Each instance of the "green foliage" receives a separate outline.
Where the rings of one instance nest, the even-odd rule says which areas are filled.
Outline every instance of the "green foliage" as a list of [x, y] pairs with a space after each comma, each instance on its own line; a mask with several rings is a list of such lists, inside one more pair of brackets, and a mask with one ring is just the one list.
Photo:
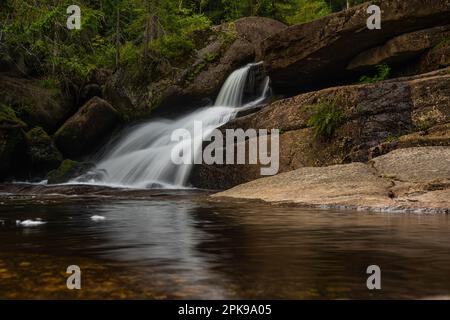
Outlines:
[[162, 56], [169, 59], [175, 59], [184, 57], [188, 57], [192, 52], [194, 48], [193, 42], [181, 35], [174, 34], [164, 36], [152, 42], [151, 47], [153, 50]]
[[377, 73], [373, 76], [362, 76], [360, 79], [360, 83], [368, 84], [383, 81], [389, 78], [391, 71], [390, 67], [388, 65], [382, 64], [376, 66]]
[[[34, 1], [31, 5], [28, 1], [3, 0], [0, 12], [0, 57], [3, 64], [20, 66], [22, 73], [37, 76], [45, 75], [57, 80], [83, 82], [91, 71], [96, 68], [118, 69], [122, 67], [137, 68], [142, 72], [148, 72], [161, 61], [169, 62], [170, 66], [177, 67], [188, 62], [194, 51], [204, 45], [210, 34], [212, 25], [231, 21], [246, 16], [261, 16], [273, 18], [290, 24], [308, 21], [345, 7], [346, 0], [173, 0], [80, 0], [75, 3], [81, 7], [81, 30], [68, 30], [66, 26], [67, 15], [66, 10], [68, 6], [74, 4], [72, 0], [46, 0]], [[235, 40], [234, 32], [223, 32], [225, 45]], [[213, 62], [217, 57], [210, 56], [205, 59], [207, 63]], [[361, 1], [355, 0], [351, 4]]]
[[345, 113], [333, 102], [321, 101], [315, 105], [308, 107], [314, 109], [313, 115], [309, 118], [308, 123], [309, 126], [313, 127], [316, 136], [321, 136], [328, 139], [331, 138], [337, 128], [345, 121], [346, 117]]
[[289, 24], [295, 24], [307, 22], [318, 18], [322, 17], [331, 13], [331, 9], [325, 1], [317, 1], [301, 0], [297, 0], [294, 5], [278, 4], [278, 12], [282, 12], [282, 17], [279, 19]]

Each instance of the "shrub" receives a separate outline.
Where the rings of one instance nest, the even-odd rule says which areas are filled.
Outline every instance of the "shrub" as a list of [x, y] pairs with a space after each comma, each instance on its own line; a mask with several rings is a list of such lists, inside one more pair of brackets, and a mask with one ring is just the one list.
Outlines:
[[371, 77], [369, 76], [362, 76], [360, 79], [360, 83], [370, 84], [371, 83], [375, 83], [381, 81], [383, 81], [389, 78], [391, 72], [391, 68], [387, 65], [386, 64], [376, 65], [377, 74]]
[[333, 135], [335, 130], [345, 121], [346, 117], [344, 112], [333, 102], [320, 102], [313, 106], [309, 106], [315, 109], [315, 113], [309, 118], [308, 123], [309, 126], [313, 127], [316, 136], [321, 136], [328, 139]]

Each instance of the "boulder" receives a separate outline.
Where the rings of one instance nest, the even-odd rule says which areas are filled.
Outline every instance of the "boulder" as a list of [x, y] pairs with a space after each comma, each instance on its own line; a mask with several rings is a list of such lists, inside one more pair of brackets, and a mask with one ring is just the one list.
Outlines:
[[[230, 198], [235, 198], [261, 200], [269, 202], [288, 203], [311, 207], [349, 209], [383, 211], [450, 213], [450, 147], [425, 147], [421, 148], [400, 149], [381, 157], [374, 159], [372, 164], [355, 163], [322, 167], [306, 167], [270, 177], [263, 178], [252, 181], [213, 195], [213, 199]], [[403, 184], [409, 184], [407, 189]], [[404, 186], [399, 189], [399, 184]]]
[[[379, 1], [369, 2], [329, 16], [308, 23], [291, 26], [263, 40], [258, 50], [257, 59], [265, 62], [266, 69], [272, 80], [275, 92], [288, 94], [292, 95], [313, 88], [324, 87], [344, 81], [352, 81], [357, 77], [354, 73], [347, 71], [347, 67], [351, 60], [361, 53], [374, 47], [379, 46], [397, 36], [414, 31], [447, 24], [450, 19], [450, 2], [439, 0], [426, 1], [426, 5], [422, 0], [397, 0]], [[369, 30], [365, 24], [369, 15], [367, 11], [368, 6], [373, 4], [380, 5], [382, 12], [382, 30]]]
[[[353, 162], [366, 162], [372, 158], [398, 148], [417, 146], [443, 146], [450, 145], [448, 126], [450, 122], [450, 68], [407, 78], [401, 78], [377, 83], [337, 87], [301, 94], [294, 97], [274, 102], [258, 112], [233, 120], [220, 129], [280, 129], [280, 162], [279, 171], [284, 172], [304, 167], [325, 166]], [[259, 165], [202, 165], [195, 165], [191, 177], [191, 182], [194, 186], [211, 189], [222, 189], [253, 180], [261, 177]], [[336, 128], [330, 137], [318, 136], [309, 122], [312, 115], [316, 114], [323, 104], [333, 105], [343, 113], [345, 119]]]
[[62, 160], [62, 155], [55, 146], [52, 140], [44, 130], [40, 127], [36, 127], [26, 133], [27, 142], [28, 146], [28, 150], [30, 157], [30, 169], [32, 177], [42, 177], [46, 174], [51, 170], [57, 168], [60, 164]]
[[114, 130], [121, 122], [121, 118], [118, 112], [106, 101], [98, 97], [94, 97], [85, 104], [77, 113], [67, 120], [64, 124], [56, 133], [54, 139], [59, 150], [67, 157], [78, 157], [88, 153]]
[[0, 103], [11, 106], [15, 111], [16, 115], [26, 123], [30, 127], [39, 126], [45, 129], [48, 133], [53, 133], [74, 111], [72, 98], [66, 95], [58, 88], [46, 88], [40, 82], [40, 80], [31, 80], [23, 78], [14, 77], [6, 74], [0, 74]]

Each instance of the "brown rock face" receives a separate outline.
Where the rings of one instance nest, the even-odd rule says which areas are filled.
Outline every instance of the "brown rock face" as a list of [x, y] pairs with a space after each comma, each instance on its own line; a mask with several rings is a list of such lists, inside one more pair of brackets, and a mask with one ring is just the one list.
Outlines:
[[418, 68], [420, 72], [427, 72], [441, 68], [445, 67], [450, 66], [450, 41], [447, 37], [447, 40], [440, 43], [433, 48], [428, 52], [421, 57]]
[[[446, 39], [450, 39], [450, 25], [447, 25], [405, 34], [394, 38], [383, 45], [361, 53], [350, 62], [347, 69], [352, 70], [364, 69], [364, 70], [379, 64], [398, 65], [409, 61], [421, 55], [426, 50], [436, 46]], [[434, 69], [439, 69], [440, 65], [436, 64]]]
[[[263, 40], [256, 58], [264, 61], [268, 73], [271, 77], [276, 92], [292, 94], [313, 87], [324, 87], [330, 83], [334, 83], [352, 76], [345, 70], [351, 60], [359, 54], [378, 45], [382, 45], [387, 41], [399, 35], [413, 31], [446, 24], [450, 21], [450, 0], [432, 0], [424, 2], [423, 0], [390, 0], [388, 1], [373, 1], [314, 21], [309, 23], [292, 26]], [[366, 25], [366, 21], [369, 16], [367, 9], [370, 4], [380, 5], [382, 12], [382, 30], [369, 30]]]
[[[336, 87], [303, 94], [273, 103], [257, 113], [238, 118], [227, 124], [222, 128], [263, 129], [280, 129], [280, 173], [304, 167], [323, 166], [352, 162], [365, 162], [374, 157], [398, 148], [439, 145], [446, 146], [450, 145], [450, 134], [448, 127], [450, 120], [450, 68], [410, 78], [402, 78], [373, 84]], [[259, 165], [199, 165], [194, 167], [191, 180], [194, 185], [202, 188], [222, 189], [260, 178]], [[319, 109], [321, 100], [333, 104], [345, 114], [345, 120], [335, 131], [331, 138], [327, 139], [315, 135], [308, 122], [309, 118]]]
[[381, 157], [374, 159], [371, 164], [355, 163], [322, 167], [307, 167], [280, 174], [276, 176], [259, 179], [238, 186], [226, 191], [215, 194], [213, 198], [229, 197], [233, 198], [256, 199], [272, 202], [292, 203], [305, 206], [346, 208], [382, 211], [435, 212], [450, 213], [450, 147], [423, 147], [421, 148], [399, 149]]
[[85, 104], [75, 115], [68, 119], [64, 125], [56, 132], [54, 139], [59, 150], [67, 157], [78, 157], [92, 150], [92, 148], [110, 133], [120, 123], [121, 118], [118, 112], [107, 102], [98, 97], [94, 97]]

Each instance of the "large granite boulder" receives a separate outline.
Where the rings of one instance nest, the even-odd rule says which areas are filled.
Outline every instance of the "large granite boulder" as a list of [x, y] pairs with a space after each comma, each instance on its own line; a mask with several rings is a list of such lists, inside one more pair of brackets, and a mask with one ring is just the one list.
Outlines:
[[122, 119], [119, 113], [106, 101], [98, 97], [94, 97], [85, 104], [77, 113], [67, 120], [64, 124], [56, 133], [54, 137], [58, 149], [67, 157], [79, 157], [88, 153], [120, 124]]
[[[382, 45], [391, 39], [406, 33], [447, 24], [450, 19], [450, 0], [432, 0], [425, 2], [421, 0], [395, 0], [379, 1], [369, 2], [335, 14], [330, 15], [308, 23], [291, 26], [263, 40], [258, 51], [257, 59], [264, 61], [268, 73], [271, 77], [275, 91], [292, 95], [311, 88], [324, 87], [344, 81], [357, 79], [357, 74], [347, 70], [348, 64], [358, 55], [374, 47]], [[365, 24], [369, 15], [367, 11], [368, 6], [373, 4], [380, 5], [382, 12], [382, 23], [381, 30], [369, 30]]]
[[421, 147], [396, 150], [386, 155], [376, 158], [370, 164], [356, 163], [337, 165], [325, 167], [305, 167], [271, 177], [261, 178], [213, 195], [213, 199], [230, 198], [236, 198], [260, 200], [279, 203], [289, 203], [311, 207], [349, 209], [383, 211], [417, 212], [422, 213], [450, 213], [450, 147]]

